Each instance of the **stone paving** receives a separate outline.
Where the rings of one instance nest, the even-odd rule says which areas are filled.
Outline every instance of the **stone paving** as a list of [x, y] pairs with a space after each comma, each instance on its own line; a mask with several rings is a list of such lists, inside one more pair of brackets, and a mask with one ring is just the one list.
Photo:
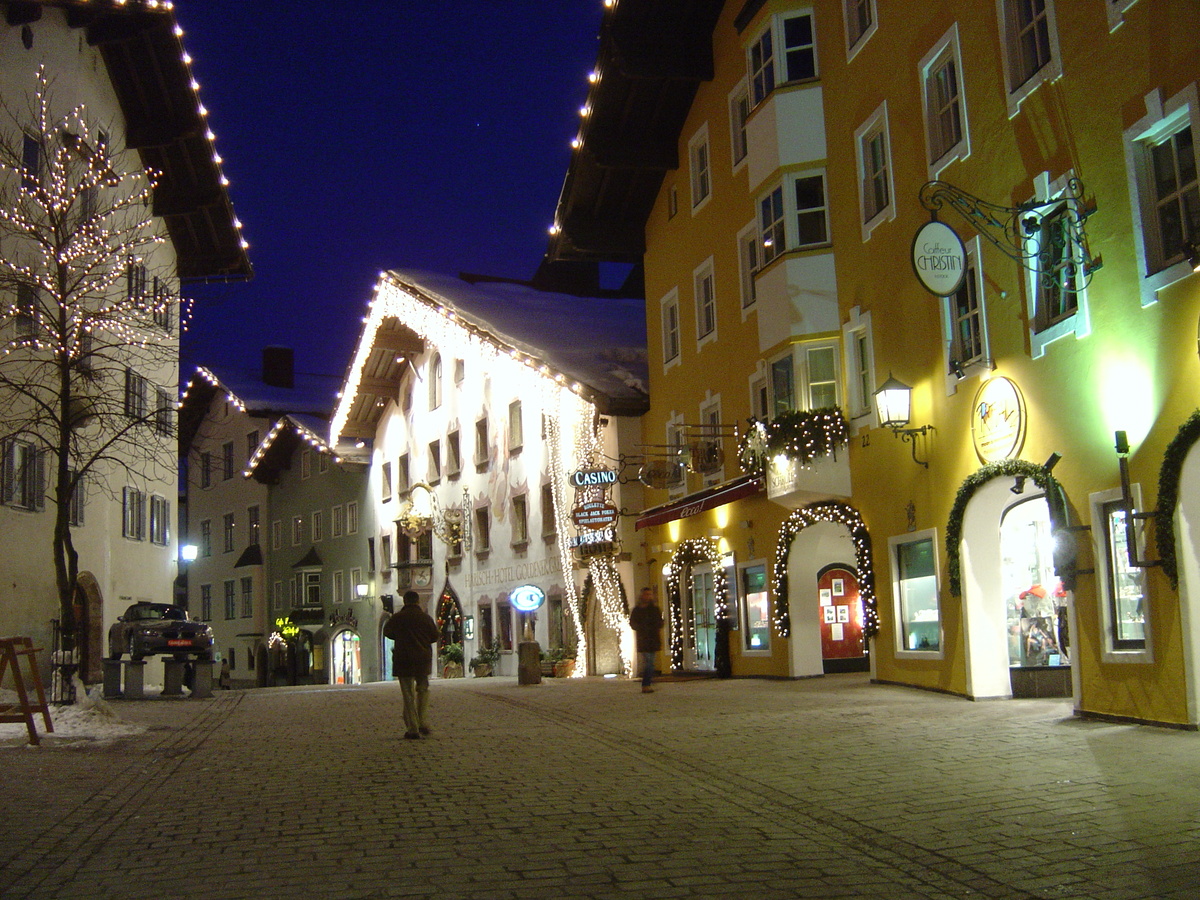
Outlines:
[[5, 827], [0, 834], [0, 896], [7, 898], [621, 898], [1000, 898], [1120, 900], [1200, 897], [1200, 733], [1076, 720], [1064, 700], [977, 703], [840, 675], [807, 681], [703, 680], [662, 683], [648, 696], [627, 679], [551, 679], [532, 687], [499, 678], [434, 682], [434, 734], [419, 741], [404, 741], [397, 684], [234, 691], [206, 700], [152, 700], [114, 704], [123, 720], [147, 724], [150, 731], [109, 744], [0, 748]]

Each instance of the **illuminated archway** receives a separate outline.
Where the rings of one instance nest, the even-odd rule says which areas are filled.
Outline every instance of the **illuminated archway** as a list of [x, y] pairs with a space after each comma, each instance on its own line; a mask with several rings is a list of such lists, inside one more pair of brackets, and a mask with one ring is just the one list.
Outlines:
[[[715, 574], [724, 572], [721, 555], [716, 541], [706, 538], [683, 541], [665, 569], [668, 604], [671, 612], [670, 620], [670, 658], [672, 669], [679, 670], [684, 666], [684, 625], [682, 603], [682, 590], [692, 590], [692, 570], [695, 565], [708, 563]], [[715, 612], [718, 619], [726, 617], [728, 605], [727, 586], [723, 577], [714, 578]], [[680, 584], [686, 574], [686, 585]]]
[[780, 528], [773, 573], [775, 592], [774, 622], [777, 633], [784, 637], [790, 637], [791, 627], [788, 590], [788, 558], [794, 538], [802, 530], [818, 522], [826, 522], [844, 526], [849, 532], [854, 545], [859, 581], [859, 592], [863, 610], [863, 638], [870, 639], [878, 632], [879, 622], [874, 585], [874, 571], [870, 535], [858, 511], [840, 502], [828, 501], [810, 504], [791, 513]]

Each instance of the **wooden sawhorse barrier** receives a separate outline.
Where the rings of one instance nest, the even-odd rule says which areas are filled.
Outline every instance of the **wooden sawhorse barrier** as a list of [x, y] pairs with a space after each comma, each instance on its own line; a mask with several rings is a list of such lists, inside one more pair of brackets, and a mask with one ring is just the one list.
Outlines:
[[[36, 665], [35, 654], [40, 650], [33, 647], [31, 639], [27, 637], [0, 638], [0, 684], [3, 684], [4, 673], [11, 668], [19, 702], [15, 704], [0, 704], [0, 723], [26, 723], [31, 744], [38, 745], [40, 741], [33, 716], [38, 712], [42, 715], [46, 733], [53, 733], [53, 728], [40, 675]], [[21, 672], [20, 661], [22, 657], [28, 660], [29, 680], [36, 692], [37, 703], [31, 703], [25, 675]]]

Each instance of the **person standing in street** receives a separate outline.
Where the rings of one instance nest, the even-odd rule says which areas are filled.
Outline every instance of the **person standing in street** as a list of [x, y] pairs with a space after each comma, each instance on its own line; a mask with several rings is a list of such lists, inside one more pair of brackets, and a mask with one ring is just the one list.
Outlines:
[[441, 635], [434, 619], [420, 607], [417, 591], [408, 590], [404, 595], [402, 608], [387, 620], [383, 630], [383, 635], [393, 641], [393, 674], [400, 682], [403, 700], [403, 713], [406, 729], [405, 738], [413, 740], [430, 733], [427, 719], [429, 680], [433, 659], [432, 645]]
[[663, 618], [654, 598], [653, 591], [648, 587], [642, 589], [638, 603], [631, 612], [629, 622], [636, 635], [636, 650], [641, 660], [642, 680], [642, 693], [653, 692], [652, 682], [655, 669], [655, 656], [662, 646], [661, 632], [663, 624]]

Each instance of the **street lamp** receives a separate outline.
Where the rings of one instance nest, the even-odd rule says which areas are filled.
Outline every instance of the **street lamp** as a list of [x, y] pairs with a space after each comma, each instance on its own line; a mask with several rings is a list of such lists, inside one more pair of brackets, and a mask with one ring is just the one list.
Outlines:
[[911, 443], [913, 460], [928, 469], [929, 463], [918, 459], [916, 453], [916, 435], [926, 436], [933, 429], [933, 425], [924, 425], [917, 427], [908, 427], [911, 420], [911, 400], [912, 388], [895, 378], [889, 372], [889, 377], [874, 394], [878, 417], [881, 426], [890, 428], [903, 442]]

